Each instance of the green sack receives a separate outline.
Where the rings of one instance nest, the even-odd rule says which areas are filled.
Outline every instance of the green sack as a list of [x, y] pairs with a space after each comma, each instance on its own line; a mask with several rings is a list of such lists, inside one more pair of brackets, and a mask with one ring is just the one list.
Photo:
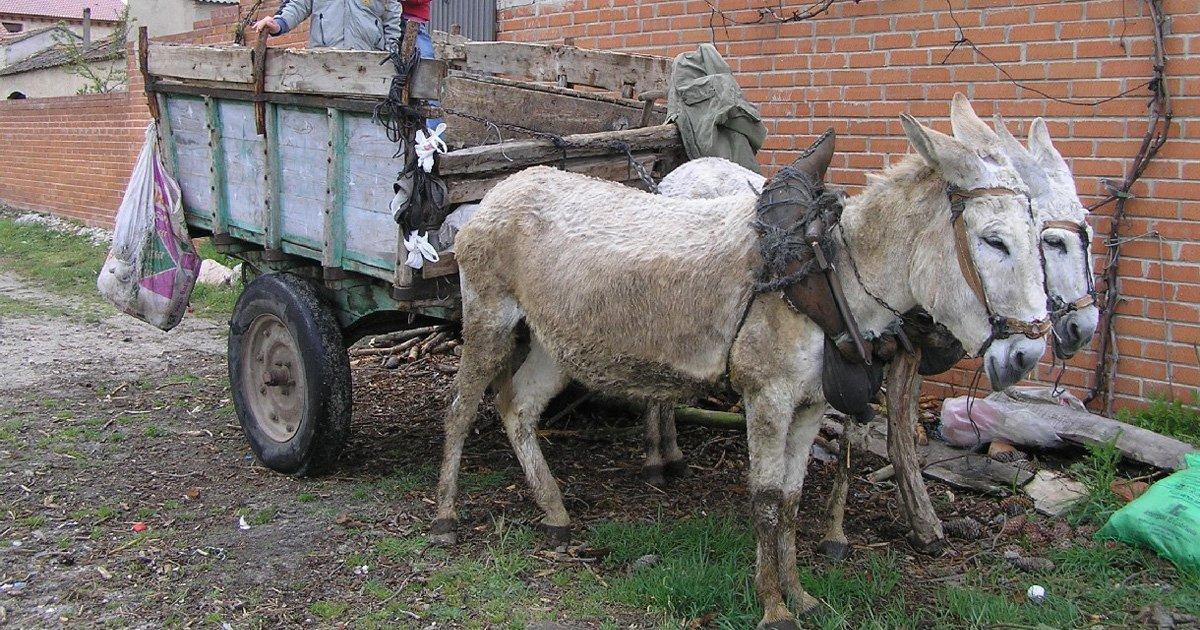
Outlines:
[[1113, 514], [1103, 528], [1096, 533], [1096, 538], [1109, 538], [1149, 547], [1181, 569], [1200, 575], [1200, 454], [1187, 454], [1185, 458], [1187, 467], [1152, 485], [1144, 494]]

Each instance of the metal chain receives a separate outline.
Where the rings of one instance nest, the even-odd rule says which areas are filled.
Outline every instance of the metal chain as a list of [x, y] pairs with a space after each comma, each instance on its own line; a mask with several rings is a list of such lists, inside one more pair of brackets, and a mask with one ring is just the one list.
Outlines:
[[862, 279], [855, 260], [851, 252], [847, 241], [844, 235], [844, 230], [840, 221], [837, 225], [839, 236], [841, 241], [852, 271], [858, 283], [865, 293], [881, 306], [888, 310], [899, 319], [903, 320], [903, 315], [881, 298], [868, 289]]

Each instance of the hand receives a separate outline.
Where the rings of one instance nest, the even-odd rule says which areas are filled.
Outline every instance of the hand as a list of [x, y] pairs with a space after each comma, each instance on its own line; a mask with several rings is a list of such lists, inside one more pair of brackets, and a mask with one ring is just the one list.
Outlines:
[[260, 33], [264, 30], [271, 35], [276, 35], [281, 31], [281, 27], [274, 17], [266, 17], [253, 24], [252, 28], [256, 33]]

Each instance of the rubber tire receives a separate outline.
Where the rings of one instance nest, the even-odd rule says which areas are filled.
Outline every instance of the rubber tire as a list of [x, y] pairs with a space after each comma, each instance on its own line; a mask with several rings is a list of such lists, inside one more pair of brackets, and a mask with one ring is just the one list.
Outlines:
[[[247, 285], [236, 303], [230, 325], [228, 344], [228, 370], [234, 404], [244, 433], [258, 461], [271, 470], [293, 476], [309, 476], [330, 469], [349, 438], [352, 407], [352, 387], [348, 355], [337, 320], [308, 281], [291, 274], [273, 273], [260, 276]], [[305, 409], [294, 436], [286, 442], [275, 441], [265, 434], [255, 420], [240, 385], [244, 335], [257, 316], [270, 313], [283, 322], [301, 353], [301, 361], [308, 386]]]

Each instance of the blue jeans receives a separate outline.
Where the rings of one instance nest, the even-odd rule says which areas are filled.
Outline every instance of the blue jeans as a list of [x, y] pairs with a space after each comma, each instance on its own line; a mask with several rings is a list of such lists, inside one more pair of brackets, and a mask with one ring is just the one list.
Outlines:
[[[435, 58], [434, 48], [428, 23], [421, 23], [419, 26], [416, 44], [420, 57], [432, 59]], [[436, 119], [427, 119], [426, 123], [428, 128], [433, 129], [443, 120], [437, 117]], [[439, 106], [440, 102], [436, 100], [430, 100], [429, 105], [435, 107]]]

